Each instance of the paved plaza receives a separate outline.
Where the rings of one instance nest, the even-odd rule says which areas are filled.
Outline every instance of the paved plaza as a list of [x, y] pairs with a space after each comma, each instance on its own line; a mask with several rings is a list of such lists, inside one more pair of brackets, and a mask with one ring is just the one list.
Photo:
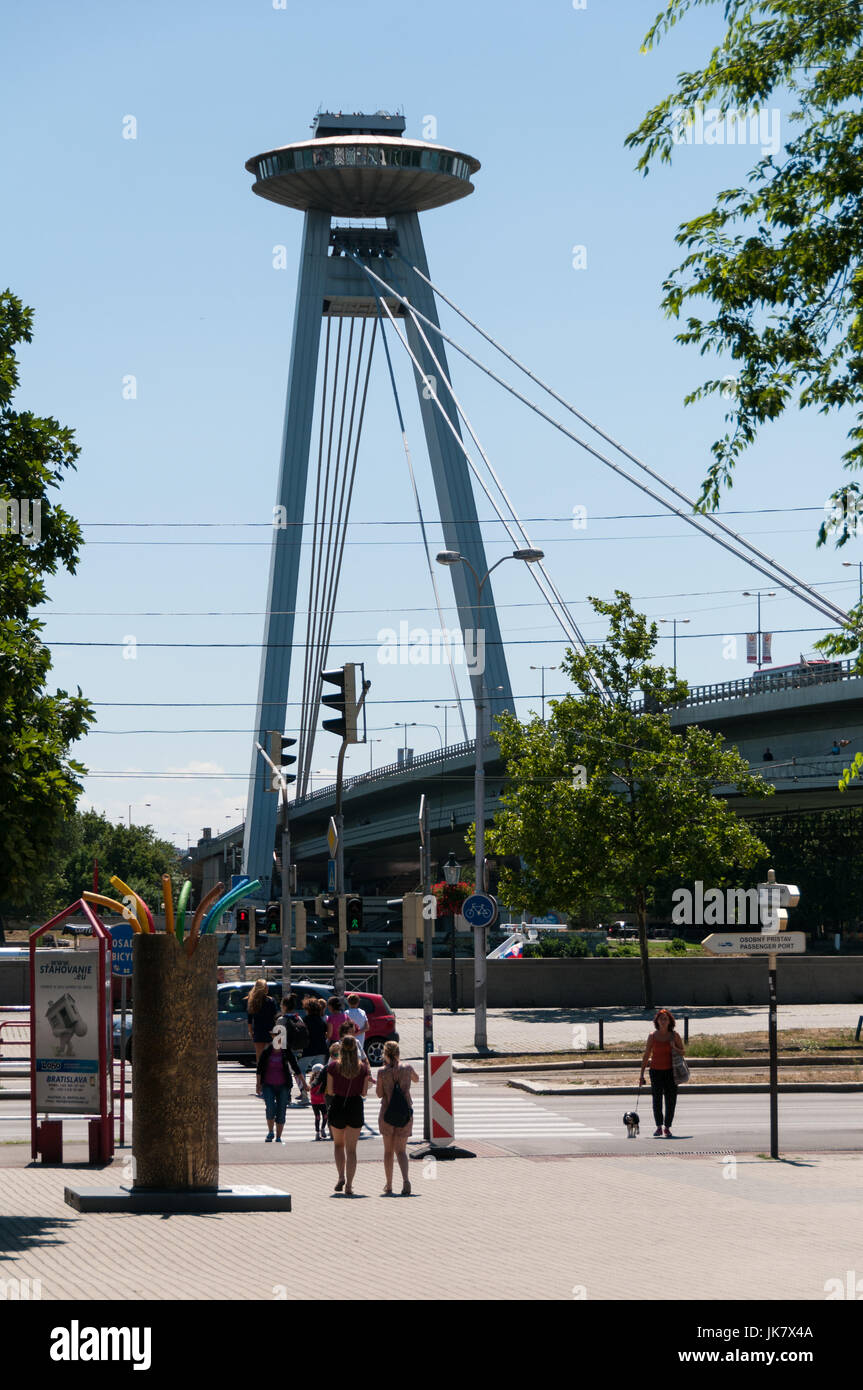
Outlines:
[[[823, 1301], [826, 1281], [863, 1275], [863, 1157], [811, 1155], [774, 1164], [754, 1157], [736, 1159], [515, 1157], [490, 1144], [478, 1147], [476, 1160], [411, 1163], [413, 1197], [381, 1197], [382, 1163], [361, 1161], [352, 1200], [333, 1194], [333, 1166], [285, 1161], [283, 1165], [222, 1165], [222, 1183], [273, 1185], [292, 1192], [292, 1213], [206, 1216], [79, 1215], [63, 1202], [64, 1185], [101, 1186], [122, 1181], [124, 1158], [105, 1171], [3, 1167], [0, 1197], [0, 1278], [37, 1281], [42, 1299], [344, 1299], [340, 1280], [319, 1276], [334, 1252], [350, 1274], [351, 1298], [543, 1300], [666, 1299], [667, 1283], [654, 1277], [659, 1249], [679, 1298]], [[320, 1250], [323, 1267], [305, 1257]]]

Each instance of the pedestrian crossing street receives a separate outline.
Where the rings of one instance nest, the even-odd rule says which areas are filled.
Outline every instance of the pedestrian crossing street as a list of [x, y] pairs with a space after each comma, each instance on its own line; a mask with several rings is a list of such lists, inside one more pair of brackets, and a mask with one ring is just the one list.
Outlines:
[[[464, 1094], [457, 1089], [455, 1096], [455, 1124], [456, 1142], [465, 1139], [510, 1141], [540, 1139], [564, 1139], [572, 1142], [612, 1137], [611, 1132], [597, 1129], [544, 1106], [525, 1094], [497, 1095]], [[264, 1141], [266, 1125], [264, 1104], [247, 1084], [240, 1082], [230, 1086], [220, 1085], [219, 1108], [219, 1136], [221, 1144]], [[282, 1139], [284, 1144], [314, 1141], [314, 1120], [312, 1108], [294, 1103], [287, 1113]], [[422, 1138], [423, 1091], [415, 1086], [411, 1089], [415, 1108], [414, 1139]], [[380, 1138], [376, 1123], [380, 1104], [371, 1093], [365, 1101], [365, 1116], [375, 1139]], [[363, 1129], [364, 1138], [371, 1139], [369, 1129]]]

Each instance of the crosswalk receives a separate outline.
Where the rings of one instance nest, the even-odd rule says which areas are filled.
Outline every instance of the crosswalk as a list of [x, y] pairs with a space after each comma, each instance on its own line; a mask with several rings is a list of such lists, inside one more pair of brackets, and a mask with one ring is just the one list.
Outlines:
[[[611, 1132], [597, 1129], [541, 1105], [529, 1096], [507, 1096], [455, 1096], [456, 1139], [520, 1140], [543, 1139], [564, 1139], [575, 1142], [580, 1140], [612, 1137]], [[220, 1090], [219, 1113], [219, 1136], [222, 1143], [251, 1142], [265, 1139], [266, 1125], [263, 1101], [249, 1092], [240, 1095], [240, 1086], [228, 1091]], [[282, 1138], [284, 1143], [314, 1141], [314, 1121], [312, 1107], [294, 1105], [288, 1111]], [[369, 1096], [365, 1102], [365, 1116], [375, 1138], [379, 1138], [376, 1122], [379, 1108], [376, 1098]], [[414, 1137], [421, 1136], [423, 1099], [422, 1088], [414, 1088], [415, 1121]]]

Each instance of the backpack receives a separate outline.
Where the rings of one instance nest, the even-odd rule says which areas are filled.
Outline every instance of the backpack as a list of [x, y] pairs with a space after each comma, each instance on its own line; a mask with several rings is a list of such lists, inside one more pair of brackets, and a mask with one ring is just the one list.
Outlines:
[[283, 1020], [286, 1031], [288, 1047], [297, 1055], [301, 1055], [307, 1049], [309, 1041], [309, 1033], [305, 1023], [297, 1014], [286, 1014]]
[[400, 1128], [408, 1124], [413, 1113], [409, 1102], [398, 1082], [398, 1074], [394, 1071], [394, 1082], [392, 1096], [382, 1117], [384, 1122], [396, 1128]]

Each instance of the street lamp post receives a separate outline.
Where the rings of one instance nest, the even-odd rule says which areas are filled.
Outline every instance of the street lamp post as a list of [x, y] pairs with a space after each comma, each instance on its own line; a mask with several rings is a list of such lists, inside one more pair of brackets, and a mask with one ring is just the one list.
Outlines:
[[444, 704], [435, 704], [434, 709], [443, 709], [444, 713], [444, 749], [448, 749], [448, 729], [447, 718], [449, 709], [459, 709], [458, 705], [454, 704], [450, 705]]
[[[761, 603], [762, 591], [742, 591], [743, 596], [757, 596], [757, 662], [756, 671], [760, 671], [762, 667], [763, 663], [762, 659], [763, 655], [762, 636], [761, 619]], [[772, 597], [776, 596], [775, 591], [768, 591], [764, 593], [766, 597]]]
[[542, 723], [545, 724], [545, 687], [544, 676], [546, 670], [557, 670], [557, 665], [544, 666], [546, 665], [536, 666], [531, 665], [529, 669], [534, 670], [540, 669], [541, 673], [541, 686], [542, 692], [541, 696], [542, 706]]
[[859, 603], [863, 605], [863, 561], [859, 561], [857, 562], [842, 562], [843, 567], [853, 567], [857, 564], [859, 579]]
[[[475, 892], [482, 892], [484, 887], [485, 840], [485, 779], [484, 756], [485, 732], [485, 704], [483, 675], [479, 674], [478, 682], [473, 685], [476, 716], [475, 781]], [[487, 927], [474, 927], [474, 959], [475, 1033], [474, 1044], [477, 1049], [487, 1050]], [[526, 547], [503, 557], [490, 567], [482, 579], [468, 559], [457, 551], [442, 551], [436, 556], [437, 562], [447, 566], [462, 563], [469, 568], [477, 584], [476, 622], [481, 614], [482, 591], [492, 572], [508, 559], [517, 559], [527, 563], [535, 563], [544, 559], [544, 551]], [[479, 632], [475, 634], [478, 648]]]
[[[132, 804], [128, 804], [128, 826], [131, 830], [132, 824], [131, 812], [132, 810]], [[143, 803], [144, 808], [151, 808], [151, 803]]]
[[677, 674], [677, 626], [678, 622], [688, 624], [691, 620], [687, 618], [681, 619], [676, 618], [670, 619], [659, 618], [661, 624], [673, 623], [673, 667], [675, 678]]

